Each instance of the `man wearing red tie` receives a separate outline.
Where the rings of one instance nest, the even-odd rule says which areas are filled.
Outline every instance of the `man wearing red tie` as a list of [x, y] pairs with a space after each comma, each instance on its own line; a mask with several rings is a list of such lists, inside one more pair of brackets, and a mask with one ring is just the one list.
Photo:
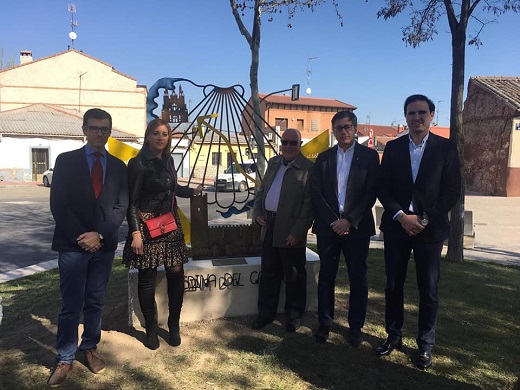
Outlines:
[[81, 313], [83, 313], [84, 327], [79, 350], [84, 352], [86, 365], [94, 374], [104, 371], [105, 363], [96, 350], [101, 337], [101, 320], [104, 294], [110, 275], [114, 256], [118, 241], [118, 229], [124, 219], [128, 205], [128, 190], [126, 170], [124, 163], [106, 152], [105, 146], [111, 133], [112, 121], [110, 114], [103, 110], [95, 108], [87, 111], [83, 118], [83, 132], [87, 141], [86, 145], [80, 149], [60, 154], [56, 160], [50, 197], [50, 208], [56, 223], [52, 245], [52, 249], [58, 252], [58, 259], [62, 305], [58, 320], [57, 345], [57, 365], [50, 377], [48, 383], [49, 387], [58, 387], [62, 385], [71, 369], [78, 347], [78, 329]]

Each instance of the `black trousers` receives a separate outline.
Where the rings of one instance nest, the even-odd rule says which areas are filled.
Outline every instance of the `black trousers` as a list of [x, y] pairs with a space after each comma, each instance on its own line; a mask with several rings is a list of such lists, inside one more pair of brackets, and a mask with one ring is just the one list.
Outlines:
[[318, 317], [320, 325], [331, 328], [333, 324], [335, 308], [335, 284], [339, 263], [340, 254], [343, 253], [346, 262], [350, 285], [348, 322], [351, 329], [361, 329], [364, 325], [366, 315], [368, 294], [367, 269], [367, 261], [370, 237], [359, 237], [347, 235], [343, 236], [335, 235], [317, 235], [317, 248], [320, 259], [320, 266], [318, 288]]
[[264, 239], [261, 260], [261, 274], [259, 288], [258, 306], [259, 316], [272, 321], [275, 317], [277, 312], [282, 279], [285, 281], [285, 289], [286, 295], [284, 309], [288, 317], [292, 319], [300, 318], [305, 310], [306, 304], [307, 281], [305, 248], [293, 248], [273, 247], [273, 232], [274, 220], [269, 219], [266, 234]]
[[384, 244], [385, 269], [387, 281], [385, 291], [386, 308], [385, 313], [386, 330], [390, 338], [402, 338], [402, 328], [404, 320], [404, 286], [407, 272], [407, 268], [411, 253], [413, 250], [416, 267], [416, 277], [419, 294], [419, 305], [418, 336], [416, 340], [420, 350], [430, 352], [435, 343], [435, 335], [439, 304], [438, 285], [440, 274], [440, 260], [443, 242], [425, 242], [418, 236], [411, 237], [390, 235], [385, 232]]

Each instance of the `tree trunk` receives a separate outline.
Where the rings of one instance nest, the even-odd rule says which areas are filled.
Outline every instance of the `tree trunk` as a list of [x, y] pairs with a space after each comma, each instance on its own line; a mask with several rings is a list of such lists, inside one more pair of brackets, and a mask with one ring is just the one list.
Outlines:
[[260, 43], [261, 21], [261, 10], [262, 0], [255, 0], [252, 33], [250, 34], [243, 23], [237, 6], [234, 0], [230, 0], [230, 6], [234, 17], [240, 32], [245, 38], [250, 48], [251, 53], [250, 80], [251, 98], [253, 110], [253, 127], [252, 132], [257, 144], [257, 168], [260, 172], [260, 178], [265, 171], [265, 150], [263, 134], [263, 122], [260, 110], [260, 102], [258, 94], [258, 80], [259, 58]]
[[450, 139], [454, 141], [457, 145], [461, 163], [461, 197], [451, 211], [450, 224], [450, 232], [448, 244], [447, 260], [458, 262], [464, 261], [463, 248], [464, 218], [465, 202], [464, 154], [464, 137], [462, 113], [463, 103], [465, 63], [466, 27], [467, 22], [461, 15], [461, 20], [457, 25], [457, 29], [452, 31], [452, 80], [451, 103], [450, 128]]
[[257, 113], [261, 116], [260, 106], [258, 82], [259, 57], [260, 43], [261, 17], [260, 0], [255, 0], [255, 4], [253, 24], [251, 46], [251, 51], [252, 57], [250, 71], [250, 79], [251, 97], [254, 114], [253, 112], [255, 131], [255, 135], [257, 146], [257, 161], [256, 159], [257, 169], [260, 173], [260, 177], [263, 177], [266, 165], [263, 126], [263, 121], [261, 117], [255, 114]]

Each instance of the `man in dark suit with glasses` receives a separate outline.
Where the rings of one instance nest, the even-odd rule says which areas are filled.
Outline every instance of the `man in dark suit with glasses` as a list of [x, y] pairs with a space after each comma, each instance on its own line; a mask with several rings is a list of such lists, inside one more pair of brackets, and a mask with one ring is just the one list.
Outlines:
[[58, 320], [57, 343], [57, 364], [48, 381], [48, 385], [52, 388], [61, 386], [72, 369], [78, 347], [78, 327], [82, 313], [84, 325], [79, 350], [84, 352], [86, 365], [94, 373], [101, 373], [105, 368], [105, 363], [96, 349], [101, 337], [101, 322], [104, 294], [111, 272], [113, 259], [118, 243], [118, 229], [124, 219], [128, 205], [128, 188], [125, 164], [105, 150], [105, 146], [111, 133], [112, 119], [109, 112], [95, 108], [88, 110], [84, 115], [82, 128], [88, 144], [76, 150], [60, 154], [56, 160], [50, 197], [50, 208], [56, 223], [52, 245], [52, 249], [58, 252], [58, 262], [60, 277], [60, 289], [62, 300], [62, 307]]
[[367, 271], [367, 261], [370, 237], [375, 234], [375, 226], [372, 211], [376, 198], [376, 182], [379, 160], [377, 151], [356, 143], [357, 117], [352, 111], [342, 111], [335, 114], [332, 120], [332, 128], [337, 145], [318, 155], [313, 171], [312, 182], [312, 198], [316, 215], [313, 231], [317, 236], [317, 248], [320, 259], [320, 266], [318, 288], [318, 311], [319, 327], [315, 335], [316, 341], [323, 344], [327, 341], [334, 322], [335, 300], [334, 292], [336, 275], [338, 270], [340, 254], [344, 255], [348, 271], [350, 286], [348, 321], [350, 329], [349, 340], [352, 346], [359, 347], [363, 341], [362, 330], [366, 315], [368, 294]]

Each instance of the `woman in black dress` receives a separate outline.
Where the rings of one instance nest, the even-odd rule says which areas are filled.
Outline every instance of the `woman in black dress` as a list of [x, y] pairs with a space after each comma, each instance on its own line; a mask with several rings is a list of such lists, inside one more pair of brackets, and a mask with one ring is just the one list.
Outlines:
[[[176, 211], [176, 196], [189, 198], [200, 194], [204, 188], [200, 185], [194, 189], [178, 185], [171, 152], [172, 131], [168, 123], [160, 119], [155, 119], [147, 126], [144, 144], [137, 156], [129, 161], [127, 171], [128, 175], [130, 202], [127, 214], [129, 229], [129, 235], [126, 241], [123, 254], [123, 263], [129, 268], [138, 268], [138, 297], [145, 323], [146, 333], [146, 346], [153, 350], [159, 347], [157, 316], [155, 293], [158, 266], [164, 265], [166, 274], [169, 305], [169, 314], [168, 321], [170, 345], [177, 346], [181, 344], [179, 322], [184, 292], [184, 271], [183, 266], [188, 260], [181, 223]], [[152, 238], [144, 221], [171, 211], [174, 215], [178, 228], [171, 232]]]

